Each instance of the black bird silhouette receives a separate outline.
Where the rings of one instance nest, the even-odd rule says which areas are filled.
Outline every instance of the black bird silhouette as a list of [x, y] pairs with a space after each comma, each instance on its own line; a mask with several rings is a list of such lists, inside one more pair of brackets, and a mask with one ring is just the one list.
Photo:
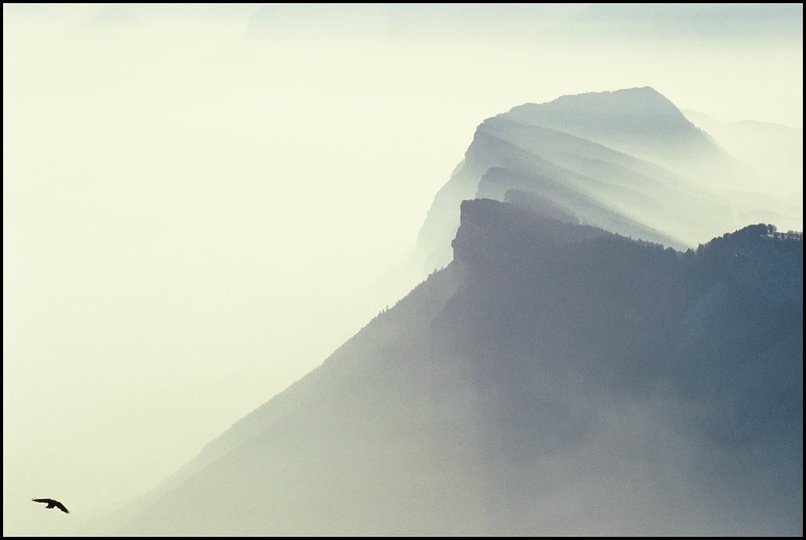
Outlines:
[[32, 501], [42, 503], [47, 503], [47, 509], [57, 508], [65, 513], [69, 513], [68, 509], [60, 502], [56, 500], [48, 498], [42, 498], [40, 499], [32, 499]]

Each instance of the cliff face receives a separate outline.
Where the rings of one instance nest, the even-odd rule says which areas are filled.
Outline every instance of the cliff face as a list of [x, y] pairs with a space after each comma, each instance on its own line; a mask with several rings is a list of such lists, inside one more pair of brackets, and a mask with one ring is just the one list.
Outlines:
[[378, 316], [312, 373], [234, 426], [183, 472], [122, 532], [141, 534], [797, 534], [802, 526], [802, 275], [782, 280], [778, 270], [802, 268], [802, 239], [770, 239], [767, 226], [753, 226], [686, 253], [624, 238], [597, 228], [544, 218], [507, 203], [476, 199], [461, 205], [461, 225], [453, 243], [455, 262], [431, 276], [394, 307]]

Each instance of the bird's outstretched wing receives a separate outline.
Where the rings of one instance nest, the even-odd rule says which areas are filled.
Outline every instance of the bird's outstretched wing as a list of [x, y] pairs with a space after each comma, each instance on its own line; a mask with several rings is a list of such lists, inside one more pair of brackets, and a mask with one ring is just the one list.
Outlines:
[[47, 508], [52, 508], [56, 507], [65, 513], [69, 513], [69, 510], [60, 502], [56, 500], [48, 498], [44, 498], [38, 499], [34, 498], [32, 501], [41, 503], [45, 503], [48, 505]]

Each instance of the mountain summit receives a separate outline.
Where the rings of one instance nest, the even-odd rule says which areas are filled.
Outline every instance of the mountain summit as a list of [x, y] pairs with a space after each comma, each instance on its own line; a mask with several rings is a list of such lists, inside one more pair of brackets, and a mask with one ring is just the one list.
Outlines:
[[707, 135], [686, 119], [684, 115], [671, 101], [651, 87], [640, 87], [607, 92], [599, 92], [565, 96], [544, 104], [526, 104], [515, 107], [501, 116], [525, 125], [544, 127], [566, 132], [642, 158], [650, 159], [672, 167], [684, 159], [713, 160], [723, 158], [719, 149]]

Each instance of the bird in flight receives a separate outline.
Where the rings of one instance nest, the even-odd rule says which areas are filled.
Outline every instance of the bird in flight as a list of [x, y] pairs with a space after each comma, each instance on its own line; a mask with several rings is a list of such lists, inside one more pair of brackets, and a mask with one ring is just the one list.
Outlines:
[[65, 513], [69, 513], [68, 509], [60, 502], [56, 500], [48, 498], [43, 498], [39, 499], [32, 499], [32, 501], [42, 503], [47, 503], [47, 509], [57, 508]]

